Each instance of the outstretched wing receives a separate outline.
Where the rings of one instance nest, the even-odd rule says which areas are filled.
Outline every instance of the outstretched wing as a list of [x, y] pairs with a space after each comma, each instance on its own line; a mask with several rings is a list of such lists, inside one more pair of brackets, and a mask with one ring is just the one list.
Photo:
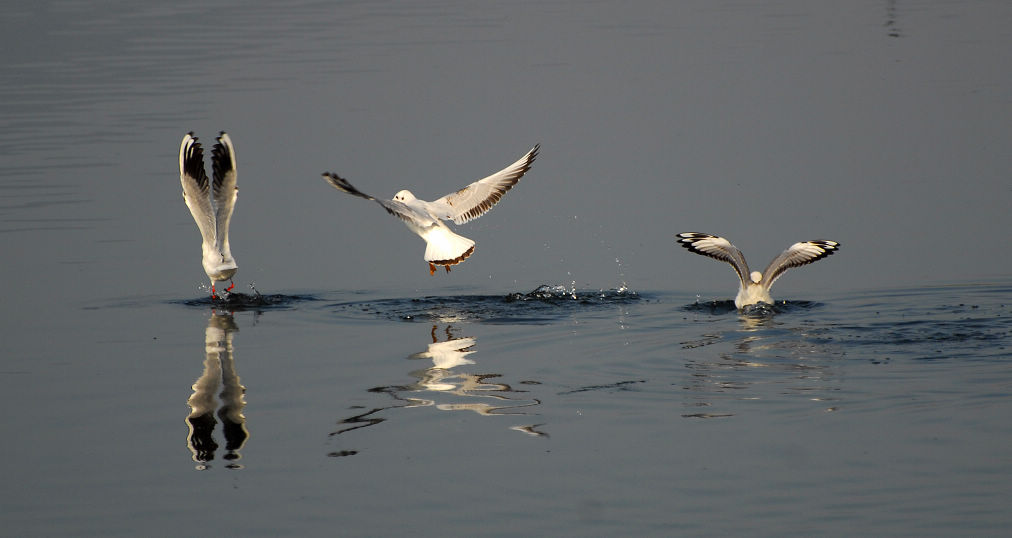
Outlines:
[[811, 263], [831, 255], [837, 251], [840, 245], [838, 242], [827, 240], [812, 240], [793, 244], [771, 261], [763, 274], [764, 287], [768, 290], [773, 284], [787, 269], [804, 265]]
[[452, 221], [457, 224], [462, 224], [481, 216], [490, 210], [519, 180], [530, 168], [540, 149], [540, 144], [533, 147], [530, 151], [514, 163], [502, 170], [428, 204], [431, 211], [440, 218]]
[[437, 222], [433, 217], [415, 208], [401, 202], [394, 200], [388, 200], [378, 199], [360, 191], [352, 185], [345, 179], [333, 173], [326, 172], [321, 175], [330, 185], [339, 190], [358, 197], [374, 201], [380, 205], [389, 213], [399, 218], [405, 222], [420, 227], [425, 227], [433, 225]]
[[216, 235], [215, 218], [209, 195], [210, 187], [207, 175], [204, 169], [203, 150], [193, 133], [189, 132], [183, 138], [180, 148], [179, 159], [180, 177], [184, 201], [189, 209], [198, 227], [205, 244], [214, 245]]
[[215, 204], [216, 239], [218, 250], [227, 258], [231, 258], [230, 249], [228, 243], [229, 224], [237, 197], [237, 173], [235, 151], [229, 136], [223, 130], [217, 138], [217, 142], [212, 149], [212, 160], [213, 180], [212, 191]]
[[690, 251], [695, 253], [713, 258], [731, 264], [743, 283], [750, 282], [750, 271], [747, 263], [740, 250], [724, 238], [704, 233], [689, 232], [677, 234], [679, 244]]

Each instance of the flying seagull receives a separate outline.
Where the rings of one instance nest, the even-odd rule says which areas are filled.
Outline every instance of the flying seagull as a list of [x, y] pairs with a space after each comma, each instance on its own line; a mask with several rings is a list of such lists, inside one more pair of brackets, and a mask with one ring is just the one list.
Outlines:
[[827, 240], [815, 240], [799, 242], [792, 245], [771, 261], [764, 272], [749, 271], [749, 266], [740, 250], [724, 238], [708, 234], [691, 232], [677, 234], [679, 244], [694, 253], [730, 263], [740, 278], [740, 287], [735, 300], [736, 307], [740, 309], [748, 305], [752, 305], [762, 302], [773, 304], [769, 291], [773, 284], [787, 269], [811, 263], [833, 254], [841, 246], [838, 242]]
[[180, 148], [179, 159], [180, 175], [184, 200], [198, 226], [202, 239], [202, 265], [211, 283], [211, 297], [216, 298], [215, 281], [229, 280], [231, 285], [224, 291], [231, 291], [234, 287], [233, 276], [237, 270], [237, 264], [230, 251], [228, 235], [230, 221], [238, 193], [235, 151], [229, 136], [224, 132], [220, 133], [212, 150], [213, 182], [209, 182], [204, 166], [203, 148], [190, 131], [183, 138]]
[[402, 190], [396, 193], [392, 200], [377, 199], [358, 190], [345, 179], [333, 173], [324, 173], [323, 177], [330, 185], [346, 193], [377, 202], [389, 213], [401, 219], [410, 230], [421, 237], [426, 243], [424, 258], [429, 267], [430, 275], [435, 273], [437, 265], [444, 267], [446, 272], [450, 272], [450, 267], [466, 260], [474, 251], [475, 241], [456, 234], [440, 220], [450, 220], [459, 225], [478, 218], [490, 210], [519, 180], [530, 168], [541, 146], [536, 144], [528, 153], [504, 169], [434, 201], [430, 202], [416, 198], [409, 190]]

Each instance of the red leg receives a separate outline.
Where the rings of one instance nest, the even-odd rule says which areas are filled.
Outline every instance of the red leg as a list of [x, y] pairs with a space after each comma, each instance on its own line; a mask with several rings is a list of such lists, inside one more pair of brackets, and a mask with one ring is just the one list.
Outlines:
[[230, 286], [224, 290], [227, 292], [229, 292], [234, 289], [234, 282], [231, 278], [230, 281]]
[[451, 269], [449, 265], [445, 265], [444, 268], [447, 274], [448, 273], [452, 270]]
[[436, 268], [432, 263], [429, 263], [430, 276], [434, 275]]

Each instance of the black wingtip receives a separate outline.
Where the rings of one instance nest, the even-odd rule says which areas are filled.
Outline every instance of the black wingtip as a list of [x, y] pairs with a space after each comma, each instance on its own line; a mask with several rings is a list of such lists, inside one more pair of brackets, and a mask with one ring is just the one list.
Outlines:
[[204, 167], [203, 148], [198, 139], [192, 132], [187, 133], [191, 138], [190, 144], [185, 148], [183, 156], [183, 172], [187, 175], [195, 179], [201, 188], [206, 188], [207, 184], [207, 177]]
[[369, 200], [375, 200], [375, 198], [360, 191], [349, 183], [346, 179], [331, 172], [326, 172], [321, 175], [330, 185], [339, 190], [349, 194]]
[[676, 234], [678, 245], [694, 253], [712, 257], [712, 254], [703, 251], [696, 248], [696, 244], [701, 241], [709, 239], [716, 239], [720, 237], [711, 234], [698, 232], [685, 232]]
[[222, 137], [226, 135], [226, 131], [220, 131], [217, 142], [212, 149], [212, 165], [214, 180], [216, 185], [221, 183], [226, 174], [233, 171], [232, 161], [235, 159], [232, 148], [222, 142]]
[[337, 189], [350, 194], [359, 194], [358, 192], [347, 180], [336, 174], [331, 172], [324, 172], [322, 175], [323, 179]]
[[540, 151], [541, 145], [542, 144], [538, 143], [528, 152], [529, 156], [526, 169], [525, 167], [525, 172], [530, 168], [538, 156]]
[[349, 193], [355, 193], [357, 191], [347, 180], [336, 174], [331, 172], [325, 172], [321, 175], [326, 181], [336, 188]]
[[823, 249], [823, 253], [816, 259], [820, 259], [835, 254], [839, 249], [841, 245], [839, 242], [819, 239], [820, 240], [812, 240], [808, 242], [818, 246]]
[[677, 240], [678, 243], [688, 248], [694, 243], [700, 240], [712, 237], [712, 235], [698, 232], [684, 232], [676, 234]]

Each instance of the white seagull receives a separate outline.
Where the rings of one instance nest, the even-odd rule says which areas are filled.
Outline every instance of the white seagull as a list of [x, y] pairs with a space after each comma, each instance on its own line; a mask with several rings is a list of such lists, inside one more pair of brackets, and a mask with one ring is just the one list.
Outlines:
[[762, 302], [774, 304], [769, 291], [773, 284], [787, 269], [811, 263], [833, 254], [841, 246], [838, 242], [827, 240], [815, 240], [799, 242], [792, 245], [771, 261], [764, 272], [749, 271], [749, 266], [740, 250], [724, 238], [708, 234], [691, 232], [677, 234], [678, 242], [684, 247], [692, 252], [732, 264], [740, 279], [740, 287], [735, 300], [736, 307], [740, 309], [748, 305], [752, 305]]
[[230, 138], [225, 132], [221, 132], [212, 150], [213, 182], [209, 182], [204, 166], [203, 149], [194, 134], [190, 132], [184, 136], [180, 147], [179, 160], [180, 175], [184, 200], [198, 226], [202, 239], [202, 265], [211, 283], [211, 297], [216, 298], [215, 281], [229, 280], [231, 284], [225, 291], [231, 291], [234, 287], [233, 276], [237, 270], [237, 264], [230, 251], [228, 234], [230, 221], [238, 193], [235, 151]]
[[402, 190], [396, 193], [392, 200], [377, 199], [358, 190], [342, 177], [329, 172], [323, 174], [323, 178], [334, 187], [349, 194], [378, 202], [388, 213], [400, 218], [410, 230], [421, 237], [426, 243], [424, 258], [429, 267], [430, 275], [435, 273], [437, 264], [443, 266], [448, 273], [451, 266], [461, 263], [473, 253], [475, 241], [456, 234], [439, 219], [450, 220], [459, 225], [480, 217], [491, 209], [519, 180], [530, 168], [541, 146], [536, 144], [528, 153], [504, 169], [434, 201], [430, 202], [416, 198], [409, 190]]

